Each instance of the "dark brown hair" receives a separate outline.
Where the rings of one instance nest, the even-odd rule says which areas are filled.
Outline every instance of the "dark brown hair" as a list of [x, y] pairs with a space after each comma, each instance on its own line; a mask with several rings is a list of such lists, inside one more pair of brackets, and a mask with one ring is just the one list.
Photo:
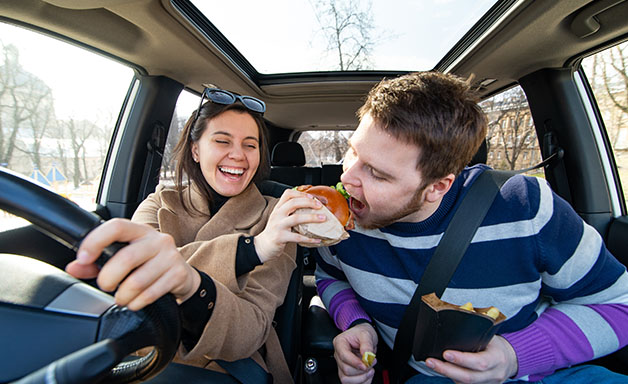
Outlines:
[[[208, 101], [202, 105], [198, 119], [194, 122], [196, 109], [187, 121], [174, 150], [175, 172], [175, 183], [181, 204], [188, 213], [192, 214], [191, 209], [197, 213], [202, 214], [200, 210], [194, 206], [188, 207], [185, 203], [183, 194], [186, 185], [192, 182], [197, 186], [200, 192], [207, 200], [210, 206], [212, 202], [212, 189], [203, 176], [200, 165], [193, 160], [191, 148], [193, 143], [199, 140], [207, 127], [210, 120], [227, 111], [235, 111], [239, 113], [247, 113], [254, 119], [258, 127], [260, 162], [252, 181], [257, 183], [267, 178], [270, 171], [269, 151], [266, 139], [266, 125], [261, 114], [249, 111], [246, 107], [239, 103], [227, 105], [219, 104]], [[188, 197], [192, 189], [188, 188]]]
[[358, 111], [358, 115], [361, 120], [368, 113], [383, 130], [392, 134], [395, 138], [412, 143], [420, 149], [420, 154], [417, 160], [417, 168], [422, 174], [425, 186], [451, 173], [458, 175], [477, 151], [481, 143], [486, 138], [487, 118], [477, 103], [478, 99], [467, 81], [453, 75], [431, 71], [413, 73], [392, 79], [384, 79], [369, 92], [366, 102]]

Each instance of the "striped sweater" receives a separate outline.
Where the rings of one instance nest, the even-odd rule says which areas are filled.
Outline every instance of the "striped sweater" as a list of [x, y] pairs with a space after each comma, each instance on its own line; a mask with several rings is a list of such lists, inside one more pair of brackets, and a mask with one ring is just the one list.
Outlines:
[[[615, 351], [628, 343], [628, 277], [625, 267], [610, 254], [598, 233], [578, 216], [568, 203], [552, 192], [544, 180], [517, 174], [503, 185], [442, 296], [444, 301], [460, 305], [470, 301], [474, 307], [496, 306], [508, 317], [499, 331], [512, 345], [517, 355], [519, 367], [517, 378], [524, 380], [537, 380], [561, 368], [596, 358]], [[427, 219], [418, 223], [395, 223], [382, 229], [368, 230], [358, 227], [350, 233], [350, 238], [330, 248], [320, 248], [316, 274], [318, 292], [337, 326], [343, 331], [358, 318], [373, 320], [384, 342], [391, 347], [403, 314], [444, 231], [469, 187], [486, 166], [480, 165], [464, 170], [444, 197], [437, 211]], [[411, 358], [409, 364], [418, 371], [427, 374], [437, 374], [422, 363]]]

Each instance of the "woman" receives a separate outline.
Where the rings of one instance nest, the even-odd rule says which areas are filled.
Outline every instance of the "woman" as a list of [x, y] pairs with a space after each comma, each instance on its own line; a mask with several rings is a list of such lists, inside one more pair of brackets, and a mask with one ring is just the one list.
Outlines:
[[[316, 244], [316, 240], [291, 232], [296, 224], [325, 221], [322, 215], [293, 214], [297, 208], [321, 208], [319, 201], [296, 191], [287, 190], [280, 199], [262, 196], [253, 181], [261, 179], [268, 170], [268, 150], [264, 139], [263, 102], [250, 96], [240, 96], [224, 90], [211, 88], [204, 91], [199, 108], [188, 121], [175, 149], [176, 177], [174, 188], [161, 185], [141, 203], [131, 220], [113, 219], [93, 230], [82, 243], [77, 253], [77, 260], [69, 264], [65, 270], [79, 278], [97, 277], [97, 284], [105, 291], [116, 290], [115, 302], [132, 310], [139, 310], [169, 292], [175, 296], [181, 308], [183, 329], [182, 341], [177, 358], [181, 363], [217, 369], [215, 359], [231, 361], [251, 357], [273, 374], [275, 382], [290, 382], [291, 377], [272, 324], [275, 310], [283, 301], [292, 272], [295, 267], [296, 242]], [[93, 263], [105, 247], [115, 241], [128, 242], [100, 271]], [[265, 361], [257, 351], [266, 345]]]

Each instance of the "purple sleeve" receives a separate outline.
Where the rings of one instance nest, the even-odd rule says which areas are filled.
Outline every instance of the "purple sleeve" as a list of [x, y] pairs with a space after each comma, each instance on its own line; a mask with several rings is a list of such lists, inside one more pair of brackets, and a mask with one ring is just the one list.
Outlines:
[[551, 299], [551, 303], [534, 322], [525, 328], [501, 335], [514, 347], [519, 366], [516, 377], [537, 381], [559, 369], [592, 360], [611, 353], [628, 344], [628, 331], [625, 326], [628, 321], [628, 277], [625, 266], [612, 256], [599, 233], [582, 219], [565, 200], [552, 192], [548, 184], [537, 179], [526, 178], [531, 197], [538, 192], [540, 196], [530, 199], [539, 201], [539, 212], [551, 213], [538, 229], [535, 239], [538, 251], [536, 262], [542, 280], [541, 295]]
[[[584, 329], [569, 315], [569, 311], [561, 311], [561, 305], [548, 309], [531, 325], [519, 331], [501, 335], [513, 346], [518, 359], [519, 368], [516, 377], [529, 376], [529, 381], [537, 381], [558, 369], [591, 360], [611, 352], [628, 344], [628, 328], [622, 325], [628, 317], [628, 306], [619, 304], [601, 304], [583, 306], [596, 312], [604, 323], [596, 330]], [[600, 338], [608, 339], [600, 342]]]
[[364, 319], [371, 322], [371, 318], [368, 315], [362, 308], [358, 302], [354, 291], [349, 287], [348, 283], [339, 280], [331, 279], [322, 279], [317, 281], [317, 287], [318, 293], [321, 298], [334, 322], [339, 329], [343, 331], [347, 330], [352, 323], [359, 319]]

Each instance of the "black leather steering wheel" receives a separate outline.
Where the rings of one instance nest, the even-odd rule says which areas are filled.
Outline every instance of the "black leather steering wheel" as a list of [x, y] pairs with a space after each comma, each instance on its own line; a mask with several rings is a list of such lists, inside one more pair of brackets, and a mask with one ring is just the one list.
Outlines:
[[[175, 355], [180, 339], [180, 319], [177, 303], [172, 295], [167, 295], [140, 311], [134, 312], [114, 304], [111, 296], [103, 293], [50, 265], [20, 256], [0, 254], [0, 343], [3, 347], [0, 358], [7, 365], [0, 374], [0, 382], [17, 380], [21, 383], [45, 383], [52, 377], [59, 383], [97, 382], [120, 383], [146, 380], [163, 370]], [[44, 233], [76, 251], [84, 237], [103, 221], [99, 217], [81, 208], [73, 202], [11, 171], [0, 167], [0, 209], [27, 219]], [[149, 346], [155, 347], [149, 354], [128, 361], [120, 362], [137, 350]], [[124, 244], [114, 244], [105, 251], [98, 261], [102, 265]], [[40, 324], [48, 330], [46, 334], [37, 336], [37, 331], [28, 328], [30, 324]], [[36, 372], [21, 372], [24, 366], [22, 359], [35, 365]], [[24, 337], [34, 339], [35, 346], [21, 345]], [[74, 345], [83, 346], [74, 352], [66, 350]], [[41, 347], [49, 339], [57, 340], [47, 347]], [[20, 351], [24, 351], [25, 356], [19, 356]], [[21, 329], [26, 335], [18, 334]]]

